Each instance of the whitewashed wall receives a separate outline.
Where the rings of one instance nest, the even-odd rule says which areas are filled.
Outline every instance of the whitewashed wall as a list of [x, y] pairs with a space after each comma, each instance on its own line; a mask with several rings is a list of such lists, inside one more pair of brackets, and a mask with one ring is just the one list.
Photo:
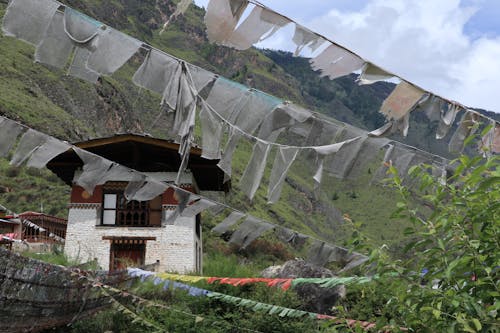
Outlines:
[[159, 228], [123, 227], [114, 227], [100, 226], [100, 204], [74, 204], [69, 210], [67, 234], [65, 245], [65, 253], [71, 258], [84, 262], [95, 258], [102, 269], [109, 269], [110, 250], [111, 240], [102, 240], [105, 236], [134, 237], [156, 237], [156, 241], [148, 240], [146, 244], [145, 264], [152, 264], [159, 260], [159, 271], [177, 272], [183, 274], [197, 271], [196, 255], [197, 247], [201, 248], [201, 240], [196, 236], [195, 227], [195, 218], [178, 217], [175, 225], [167, 225]]

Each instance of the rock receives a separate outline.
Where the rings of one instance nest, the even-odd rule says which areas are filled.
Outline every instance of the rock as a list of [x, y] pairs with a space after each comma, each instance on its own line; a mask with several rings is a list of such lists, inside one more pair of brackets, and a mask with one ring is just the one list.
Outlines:
[[278, 265], [276, 266], [272, 266], [268, 267], [261, 272], [261, 276], [264, 278], [274, 278], [278, 276], [281, 270], [281, 267], [283, 266]]
[[[339, 300], [344, 298], [346, 294], [346, 289], [344, 285], [340, 285], [334, 288], [322, 288], [314, 284], [306, 284], [297, 287], [295, 290], [300, 298], [303, 300], [307, 310], [320, 313], [327, 314], [331, 313], [331, 308], [337, 304]], [[261, 272], [261, 277], [272, 278], [322, 278], [335, 277], [335, 275], [331, 270], [318, 266], [314, 265], [303, 260], [296, 259], [285, 262], [282, 266], [270, 266]]]

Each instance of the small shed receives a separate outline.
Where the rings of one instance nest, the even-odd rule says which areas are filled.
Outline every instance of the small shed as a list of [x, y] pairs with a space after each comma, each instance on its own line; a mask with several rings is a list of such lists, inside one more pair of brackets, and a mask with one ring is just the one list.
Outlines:
[[[128, 266], [147, 265], [157, 263], [159, 271], [192, 272], [200, 272], [202, 265], [202, 240], [200, 216], [190, 217], [178, 217], [172, 225], [164, 223], [176, 208], [178, 203], [171, 188], [152, 200], [143, 202], [125, 200], [124, 190], [131, 179], [112, 179], [94, 189], [93, 193], [89, 193], [79, 186], [74, 184], [73, 180], [81, 171], [83, 163], [74, 150], [68, 150], [48, 163], [47, 167], [72, 188], [71, 193], [65, 245], [65, 252], [68, 256], [82, 261], [95, 260], [105, 269], [116, 270]], [[134, 134], [122, 134], [110, 137], [95, 139], [73, 144], [78, 147], [135, 170], [151, 175], [156, 179], [167, 183], [175, 180], [182, 160], [178, 153], [179, 145], [171, 141]], [[224, 173], [217, 166], [218, 160], [208, 160], [201, 157], [201, 148], [191, 148], [188, 168], [181, 176], [181, 188], [196, 193], [203, 191], [227, 191], [229, 184], [224, 182]]]

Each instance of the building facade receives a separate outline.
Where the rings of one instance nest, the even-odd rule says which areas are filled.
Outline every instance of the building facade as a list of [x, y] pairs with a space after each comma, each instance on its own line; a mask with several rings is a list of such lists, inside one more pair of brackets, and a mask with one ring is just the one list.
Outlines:
[[[202, 246], [201, 219], [199, 215], [192, 217], [178, 217], [168, 225], [168, 217], [175, 212], [178, 203], [172, 188], [168, 188], [164, 193], [149, 201], [126, 201], [124, 191], [130, 180], [126, 174], [117, 179], [110, 179], [89, 193], [71, 181], [80, 173], [82, 163], [72, 150], [60, 155], [50, 162], [47, 167], [72, 186], [65, 245], [65, 253], [70, 257], [83, 262], [95, 259], [103, 269], [115, 270], [130, 266], [157, 264], [158, 270], [185, 273], [202, 271]], [[176, 179], [180, 160], [177, 151], [178, 145], [169, 141], [136, 135], [119, 135], [109, 138], [98, 139], [76, 144], [77, 146], [149, 175], [160, 181], [171, 183]], [[216, 167], [216, 161], [202, 159], [200, 149], [193, 148], [191, 152], [188, 170], [181, 175], [181, 188], [194, 193], [204, 190], [217, 191], [224, 190], [222, 171]]]

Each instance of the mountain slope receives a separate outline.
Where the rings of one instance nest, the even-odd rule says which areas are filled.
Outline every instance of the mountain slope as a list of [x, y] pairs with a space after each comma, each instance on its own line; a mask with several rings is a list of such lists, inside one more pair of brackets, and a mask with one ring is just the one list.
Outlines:
[[[159, 30], [165, 20], [175, 10], [174, 2], [165, 0], [136, 0], [90, 1], [68, 0], [63, 2], [99, 20], [185, 60], [234, 80], [292, 101], [360, 127], [373, 129], [383, 124], [383, 118], [377, 111], [384, 98], [391, 92], [392, 84], [380, 83], [365, 87], [358, 87], [351, 76], [332, 81], [320, 77], [310, 69], [306, 59], [291, 57], [289, 53], [254, 49], [241, 52], [207, 43], [203, 22], [204, 10], [192, 5], [186, 15], [171, 23], [166, 31], [160, 35]], [[166, 120], [159, 108], [160, 97], [134, 86], [130, 79], [140, 64], [140, 58], [136, 57], [111, 77], [104, 78], [94, 86], [74, 78], [65, 76], [64, 72], [33, 63], [33, 47], [12, 38], [0, 36], [0, 113], [55, 136], [72, 141], [124, 132], [146, 132], [158, 137], [165, 137]], [[266, 183], [273, 156], [269, 158], [267, 174], [254, 200], [250, 204], [238, 189], [238, 180], [250, 158], [251, 145], [241, 144], [234, 158], [235, 188], [227, 199], [230, 204], [257, 216], [326, 239], [342, 243], [350, 231], [341, 218], [345, 212], [355, 221], [364, 222], [365, 228], [377, 243], [399, 241], [404, 226], [390, 220], [391, 209], [398, 198], [388, 189], [378, 186], [368, 186], [373, 171], [379, 166], [375, 163], [362, 177], [353, 181], [342, 181], [326, 176], [320, 194], [313, 192], [312, 169], [309, 156], [302, 156], [293, 166], [288, 176], [280, 202], [270, 206], [266, 204]], [[8, 199], [12, 210], [39, 209], [39, 203], [33, 202], [31, 206], [18, 203], [14, 198], [28, 189], [20, 182], [11, 186], [9, 196], [0, 193], [0, 202]], [[426, 130], [411, 132], [409, 140], [429, 146], [428, 129], [423, 120], [416, 117], [413, 128]], [[58, 199], [49, 209], [63, 215], [67, 200]], [[5, 9], [5, 1], [0, 6], [0, 16]], [[53, 191], [62, 191], [55, 184]], [[27, 172], [22, 170], [20, 177]]]

